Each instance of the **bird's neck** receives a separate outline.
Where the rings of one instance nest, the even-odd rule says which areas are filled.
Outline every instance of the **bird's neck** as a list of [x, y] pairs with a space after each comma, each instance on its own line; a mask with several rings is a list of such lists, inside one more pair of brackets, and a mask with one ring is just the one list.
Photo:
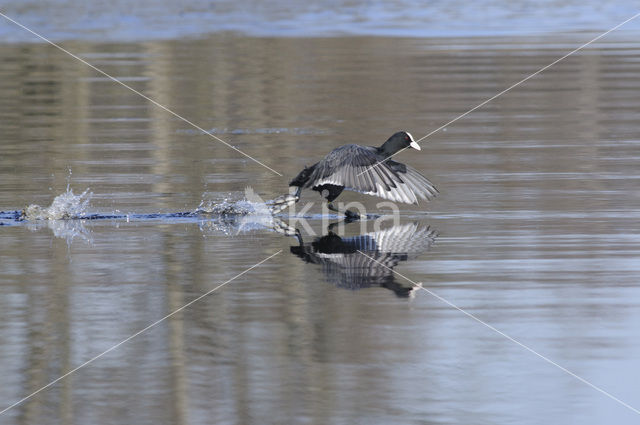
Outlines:
[[400, 146], [392, 140], [387, 140], [383, 145], [378, 148], [377, 148], [380, 153], [386, 156], [390, 156], [393, 155], [401, 149], [402, 149], [402, 146]]

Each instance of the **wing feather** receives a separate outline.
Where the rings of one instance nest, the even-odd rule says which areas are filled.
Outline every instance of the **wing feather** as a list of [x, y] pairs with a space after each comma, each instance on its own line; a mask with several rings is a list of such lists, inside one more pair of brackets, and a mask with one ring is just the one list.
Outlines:
[[346, 189], [376, 196], [394, 201], [412, 204], [418, 202], [418, 198], [429, 200], [438, 192], [429, 180], [413, 168], [391, 160], [380, 163], [376, 148], [356, 145], [346, 145], [335, 149], [331, 152], [321, 161], [315, 167], [304, 187], [313, 188], [327, 184], [342, 186]]

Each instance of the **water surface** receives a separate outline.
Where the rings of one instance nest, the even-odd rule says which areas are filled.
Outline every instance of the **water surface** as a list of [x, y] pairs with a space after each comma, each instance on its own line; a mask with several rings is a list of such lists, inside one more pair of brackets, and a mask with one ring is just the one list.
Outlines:
[[[194, 40], [123, 43], [67, 42], [65, 47], [282, 173], [279, 177], [52, 48], [38, 44], [2, 45], [0, 51], [0, 211], [17, 211], [30, 204], [48, 205], [69, 186], [78, 194], [88, 188], [93, 193], [87, 213], [115, 216], [76, 224], [18, 223], [6, 216], [0, 229], [0, 409], [5, 407], [276, 252], [282, 253], [3, 415], [3, 424], [124, 424], [275, 423], [362, 424], [547, 423], [635, 423], [638, 415], [593, 389], [395, 275], [403, 296], [384, 285], [340, 285], [332, 267], [300, 258], [299, 241], [259, 225], [243, 230], [214, 217], [178, 218], [165, 215], [195, 210], [202, 201], [242, 200], [247, 184], [266, 200], [284, 193], [289, 178], [336, 146], [347, 143], [380, 144], [397, 129], [407, 129], [418, 138], [587, 41], [578, 35], [559, 38], [258, 38], [221, 34]], [[640, 292], [640, 195], [638, 43], [621, 35], [615, 41], [599, 43], [562, 62], [424, 141], [422, 152], [402, 153], [397, 158], [423, 171], [442, 191], [430, 204], [402, 207], [402, 225], [434, 229], [438, 236], [420, 253], [394, 258], [393, 269], [638, 409]], [[322, 231], [318, 203], [310, 211], [312, 228]], [[374, 211], [378, 200], [349, 195], [345, 199], [360, 199]], [[358, 224], [350, 224], [345, 238], [357, 237]], [[303, 198], [317, 202], [315, 192]]]
[[[638, 13], [637, 4], [627, 1], [567, 0], [560, 2], [553, 0], [478, 0], [471, 2], [460, 0], [435, 1], [403, 0], [376, 2], [365, 0], [316, 0], [312, 2], [296, 2], [288, 0], [274, 0], [267, 2], [257, 2], [249, 0], [191, 0], [185, 3], [166, 0], [139, 0], [132, 5], [130, 1], [116, 0], [105, 3], [94, 0], [24, 0], [20, 1], [0, 0], [0, 8], [4, 14], [55, 41], [78, 39], [98, 41], [119, 41], [172, 39], [184, 37], [200, 37], [214, 33], [229, 32], [257, 36], [298, 37], [319, 37], [347, 35], [433, 37], [540, 35], [584, 31], [598, 35]], [[5, 27], [0, 20], [0, 38], [7, 40], [33, 42], [33, 35], [7, 22]], [[639, 30], [639, 24], [630, 23], [624, 28]]]

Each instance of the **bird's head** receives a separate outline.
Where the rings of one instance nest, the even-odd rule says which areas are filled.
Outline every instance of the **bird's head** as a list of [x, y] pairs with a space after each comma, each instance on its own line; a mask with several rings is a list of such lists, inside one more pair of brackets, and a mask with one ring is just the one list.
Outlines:
[[411, 134], [405, 131], [399, 131], [392, 135], [382, 146], [381, 149], [389, 154], [393, 154], [401, 150], [401, 149], [412, 148], [417, 150], [421, 150], [421, 148], [418, 144], [413, 138]]

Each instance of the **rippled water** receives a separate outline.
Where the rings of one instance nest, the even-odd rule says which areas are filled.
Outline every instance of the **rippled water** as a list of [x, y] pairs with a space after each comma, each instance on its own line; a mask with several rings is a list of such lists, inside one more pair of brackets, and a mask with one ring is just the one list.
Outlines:
[[[405, 129], [420, 137], [559, 57], [586, 40], [577, 35], [558, 38], [255, 38], [221, 34], [197, 40], [129, 43], [68, 42], [64, 46], [283, 174], [278, 176], [52, 48], [38, 44], [0, 45], [0, 211], [0, 338], [1, 410], [276, 252], [283, 252], [2, 415], [1, 423], [30, 424], [360, 423], [373, 424], [403, 423], [636, 423], [637, 414], [413, 285], [405, 276], [632, 406], [639, 409], [640, 237], [639, 44], [621, 34], [562, 62], [424, 141], [422, 152], [402, 153], [397, 158], [423, 171], [442, 192], [432, 203], [402, 207], [402, 224], [379, 232], [351, 223], [339, 240], [286, 236], [258, 219], [238, 223], [235, 217], [189, 215], [200, 207], [242, 202], [248, 184], [265, 200], [284, 193], [289, 178], [332, 148], [345, 143], [379, 144], [395, 130]], [[14, 213], [33, 203], [47, 207], [70, 187], [76, 196], [88, 189], [92, 196], [83, 213], [109, 216], [99, 220], [15, 220]], [[356, 248], [385, 263], [402, 277], [352, 256]], [[318, 202], [309, 212], [311, 227], [320, 234], [322, 210]], [[372, 211], [379, 200], [364, 199]], [[314, 192], [303, 199], [318, 201]]]
[[[55, 40], [81, 39], [99, 41], [124, 41], [194, 37], [226, 31], [258, 36], [303, 37], [318, 36], [363, 35], [425, 37], [462, 36], [526, 35], [586, 31], [604, 32], [637, 13], [637, 4], [627, 1], [571, 0], [478, 0], [471, 2], [463, 0], [432, 1], [410, 0], [379, 1], [361, 0], [316, 0], [312, 2], [298, 2], [287, 0], [272, 0], [268, 2], [258, 2], [250, 0], [191, 0], [187, 2], [166, 0], [137, 0], [134, 4], [126, 0], [111, 0], [108, 4], [93, 0], [0, 0], [0, 9], [7, 15]], [[0, 22], [0, 38], [15, 41], [34, 41], [34, 36], [11, 25], [3, 26]], [[631, 27], [638, 31], [640, 26], [629, 23], [627, 29]]]

